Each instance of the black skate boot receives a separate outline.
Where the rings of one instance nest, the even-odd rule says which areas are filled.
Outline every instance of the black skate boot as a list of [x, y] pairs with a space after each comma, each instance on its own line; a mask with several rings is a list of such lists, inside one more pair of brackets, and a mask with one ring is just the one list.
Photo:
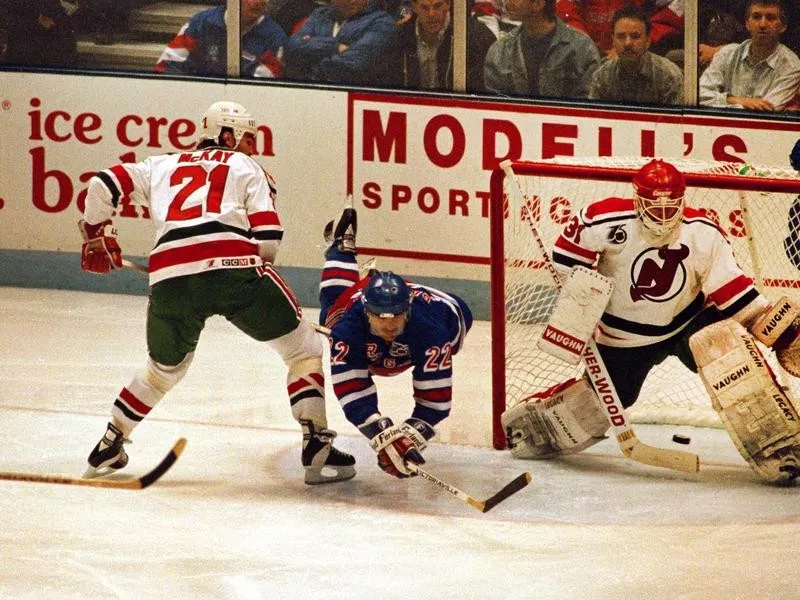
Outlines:
[[312, 421], [301, 421], [303, 436], [302, 465], [305, 469], [305, 483], [312, 485], [348, 480], [354, 477], [356, 473], [354, 468], [355, 460], [352, 455], [342, 452], [332, 446], [332, 442], [337, 433], [328, 429], [316, 429]]
[[93, 478], [107, 475], [125, 467], [128, 462], [128, 457], [122, 445], [128, 441], [118, 428], [111, 423], [108, 423], [107, 429], [103, 437], [94, 448], [88, 458], [89, 466], [83, 476], [85, 478]]
[[333, 242], [338, 250], [345, 253], [356, 254], [357, 212], [352, 208], [345, 208], [337, 219], [330, 221], [325, 227], [323, 235], [326, 242]]

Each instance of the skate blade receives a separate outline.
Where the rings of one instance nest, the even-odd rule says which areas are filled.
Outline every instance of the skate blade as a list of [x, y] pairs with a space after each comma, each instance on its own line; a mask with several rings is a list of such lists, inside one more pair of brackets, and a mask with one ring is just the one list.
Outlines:
[[108, 466], [96, 468], [89, 466], [82, 476], [83, 479], [92, 479], [97, 478], [104, 477], [111, 474], [116, 472], [121, 469], [112, 468]]
[[374, 275], [377, 271], [377, 265], [376, 258], [372, 257], [360, 265], [359, 266], [359, 275], [361, 279], [365, 278], [365, 277]]
[[[305, 467], [305, 483], [309, 485], [316, 485], [348, 480], [353, 478], [356, 474], [355, 468], [351, 466], [339, 466], [333, 467], [329, 466], [317, 467]], [[329, 476], [326, 472], [331, 473]]]

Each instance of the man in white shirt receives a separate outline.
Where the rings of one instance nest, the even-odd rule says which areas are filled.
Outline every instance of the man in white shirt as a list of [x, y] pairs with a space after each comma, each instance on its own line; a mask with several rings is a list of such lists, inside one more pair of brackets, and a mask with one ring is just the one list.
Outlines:
[[790, 101], [800, 85], [800, 58], [780, 42], [780, 37], [787, 28], [785, 13], [779, 0], [749, 0], [746, 11], [745, 25], [751, 38], [739, 44], [729, 44], [718, 52], [700, 79], [700, 104], [704, 106], [745, 108], [750, 110], [767, 111], [782, 110]]

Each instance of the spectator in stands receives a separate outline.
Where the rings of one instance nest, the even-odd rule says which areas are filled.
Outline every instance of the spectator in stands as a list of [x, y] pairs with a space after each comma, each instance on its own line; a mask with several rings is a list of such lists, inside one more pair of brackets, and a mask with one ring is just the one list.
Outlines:
[[6, 0], [7, 35], [6, 42], [6, 62], [10, 64], [30, 66], [71, 66], [75, 64], [77, 53], [76, 37], [71, 18], [58, 0]]
[[267, 14], [277, 23], [283, 28], [288, 37], [294, 34], [305, 21], [311, 13], [317, 7], [328, 3], [327, 1], [319, 0], [269, 0]]
[[[452, 0], [411, 0], [412, 17], [400, 25], [402, 84], [407, 87], [442, 90], [453, 90], [453, 41]], [[496, 38], [488, 28], [474, 17], [470, 17], [468, 24], [467, 90], [475, 92], [483, 91], [483, 70], [484, 60], [489, 48]]]
[[[744, 0], [704, 0], [698, 4], [697, 28], [698, 40], [698, 74], [702, 74], [717, 52], [727, 44], [743, 42], [748, 36], [744, 24]], [[667, 52], [665, 56], [680, 67], [684, 69], [684, 48], [678, 48]]]
[[592, 75], [599, 65], [600, 59], [599, 52], [589, 36], [569, 26], [555, 16], [555, 0], [506, 0], [506, 6], [510, 18], [521, 21], [520, 25], [493, 43], [486, 57], [484, 71], [486, 89], [491, 92], [538, 97], [587, 98]]
[[330, 5], [317, 7], [303, 25], [287, 42], [285, 56], [287, 78], [307, 81], [362, 85], [385, 85], [393, 83], [399, 56], [398, 36], [394, 18], [380, 7], [380, 0], [330, 0]]
[[[556, 6], [556, 15], [568, 24], [587, 33], [595, 42], [602, 55], [607, 56], [613, 52], [612, 31], [611, 22], [615, 11], [631, 3], [636, 4], [646, 9], [651, 20], [651, 51], [664, 56], [670, 50], [683, 47], [684, 12], [683, 8], [684, 0], [558, 0]], [[700, 0], [701, 3], [708, 0]]]
[[[227, 29], [225, 23], [226, 6], [222, 5], [199, 12], [186, 23], [164, 50], [156, 66], [156, 72], [165, 74], [204, 75], [225, 75], [227, 71]], [[265, 14], [267, 0], [241, 0], [241, 43], [240, 76], [250, 78], [280, 78], [283, 72], [282, 53], [287, 37], [282, 28]]]
[[781, 35], [786, 29], [785, 16], [780, 0], [749, 0], [746, 9], [745, 26], [751, 38], [739, 44], [728, 44], [718, 52], [700, 78], [700, 105], [716, 107], [734, 107], [760, 111], [782, 110], [791, 100], [800, 85], [800, 58], [780, 42]]
[[698, 4], [698, 37], [699, 41], [698, 60], [701, 73], [705, 70], [718, 51], [726, 45], [733, 43], [740, 43], [747, 39], [747, 31], [744, 25], [744, 0], [705, 0]]
[[594, 73], [588, 97], [592, 99], [600, 99], [613, 101], [673, 105], [681, 105], [683, 97], [683, 77], [680, 68], [671, 61], [649, 51], [651, 26], [647, 13], [635, 5], [631, 4], [616, 11], [612, 20], [614, 58], [606, 58]]

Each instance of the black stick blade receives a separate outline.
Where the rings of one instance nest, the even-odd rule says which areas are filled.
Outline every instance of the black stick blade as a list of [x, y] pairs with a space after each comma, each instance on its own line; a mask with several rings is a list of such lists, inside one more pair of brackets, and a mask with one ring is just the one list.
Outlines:
[[482, 512], [487, 512], [495, 506], [508, 498], [528, 485], [532, 478], [530, 472], [525, 472], [520, 475], [510, 482], [495, 494], [486, 500], [485, 499]]
[[149, 486], [156, 481], [168, 471], [177, 460], [185, 448], [187, 441], [185, 438], [180, 438], [161, 462], [151, 471], [139, 478], [140, 488], [143, 489]]

